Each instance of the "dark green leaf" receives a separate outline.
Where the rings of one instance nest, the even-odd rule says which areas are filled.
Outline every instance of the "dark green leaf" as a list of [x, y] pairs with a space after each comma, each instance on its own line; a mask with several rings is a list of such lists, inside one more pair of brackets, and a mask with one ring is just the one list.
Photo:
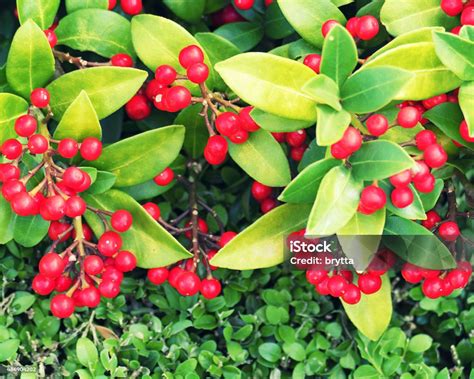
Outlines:
[[105, 192], [114, 186], [116, 180], [116, 176], [113, 174], [109, 172], [103, 171], [97, 171], [97, 175], [96, 179], [91, 186], [87, 191], [87, 193], [94, 194], [99, 194]]
[[422, 220], [426, 219], [425, 208], [424, 210], [423, 204], [420, 197], [418, 193], [415, 189], [410, 183], [409, 187], [414, 195], [414, 200], [408, 207], [402, 208], [395, 207], [391, 201], [390, 194], [394, 188], [391, 185], [388, 181], [384, 181], [379, 183], [381, 188], [383, 188], [387, 195], [387, 202], [386, 207], [393, 213], [401, 217], [408, 219], [418, 220]]
[[285, 38], [292, 34], [295, 31], [285, 18], [280, 9], [278, 3], [274, 0], [267, 8], [265, 15], [265, 20], [264, 25], [265, 29], [265, 33], [269, 38], [276, 39], [280, 39]]
[[204, 118], [198, 114], [202, 111], [202, 104], [196, 104], [185, 109], [179, 113], [174, 122], [175, 124], [184, 125], [186, 129], [183, 146], [187, 153], [193, 158], [197, 158], [202, 156], [205, 146], [206, 146], [209, 135], [208, 131], [206, 127]]
[[181, 0], [163, 0], [163, 3], [174, 13], [179, 17], [184, 20], [192, 23], [196, 22], [200, 20], [203, 14], [205, 8], [206, 2], [205, 0], [194, 0], [190, 2]]
[[247, 22], [234, 22], [221, 26], [213, 32], [229, 41], [242, 51], [247, 51], [251, 49], [257, 45], [261, 40], [263, 38], [264, 32], [263, 26], [259, 23]]
[[253, 120], [263, 129], [272, 132], [289, 132], [304, 129], [314, 124], [314, 122], [289, 119], [274, 115], [275, 114], [268, 113], [256, 108], [251, 111], [250, 114]]
[[424, 210], [428, 211], [429, 210], [433, 209], [435, 207], [438, 200], [444, 187], [444, 181], [441, 179], [437, 179], [435, 183], [435, 187], [433, 191], [429, 193], [419, 193], [420, 198], [422, 202]]

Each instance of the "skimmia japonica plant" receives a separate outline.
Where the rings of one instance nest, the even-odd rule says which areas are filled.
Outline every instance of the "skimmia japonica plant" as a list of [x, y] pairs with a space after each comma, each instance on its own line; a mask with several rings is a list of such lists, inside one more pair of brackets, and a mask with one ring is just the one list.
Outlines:
[[359, 262], [355, 267], [307, 267], [305, 275], [317, 295], [336, 297], [354, 326], [370, 340], [378, 340], [388, 328], [392, 315], [392, 283], [420, 284], [424, 298], [456, 297], [470, 284], [473, 240], [474, 72], [474, 2], [462, 0], [382, 0], [355, 2], [348, 0], [198, 0], [192, 5], [170, 0], [144, 9], [142, 1], [18, 0], [15, 15], [19, 22], [0, 73], [0, 127], [1, 159], [0, 243], [33, 248], [39, 263], [30, 288], [39, 295], [50, 297], [49, 308], [54, 317], [74, 319], [76, 313], [118, 297], [125, 277], [139, 267], [149, 285], [160, 286], [201, 302], [216, 299], [225, 292], [224, 269], [247, 271], [281, 265], [288, 259], [288, 238], [328, 241], [337, 246], [328, 258], [347, 257]]

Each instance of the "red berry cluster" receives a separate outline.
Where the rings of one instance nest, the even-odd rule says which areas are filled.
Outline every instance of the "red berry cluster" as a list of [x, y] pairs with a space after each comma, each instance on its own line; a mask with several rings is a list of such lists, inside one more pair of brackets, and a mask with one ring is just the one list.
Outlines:
[[[209, 261], [216, 255], [218, 251], [212, 249], [201, 255], [205, 258], [202, 263], [207, 273], [205, 278], [201, 279], [198, 274], [198, 270], [200, 261], [197, 257], [180, 262], [171, 268], [162, 267], [149, 269], [147, 276], [151, 283], [157, 285], [161, 285], [167, 281], [174, 288], [183, 296], [194, 296], [200, 292], [203, 297], [207, 299], [212, 299], [218, 296], [221, 292], [222, 287], [220, 281], [212, 276], [212, 272], [218, 268], [209, 264]], [[236, 233], [229, 231], [222, 234], [218, 242], [219, 247], [224, 247], [230, 240], [236, 236]], [[198, 226], [201, 232], [207, 233], [207, 225], [202, 219], [198, 219]], [[186, 237], [191, 238], [190, 233]], [[186, 224], [189, 228], [190, 223]]]
[[[371, 15], [365, 15], [360, 17], [353, 17], [348, 20], [345, 27], [354, 38], [366, 41], [373, 39], [378, 33], [380, 29], [378, 19]], [[322, 24], [321, 32], [325, 38], [331, 29], [336, 25], [340, 23], [335, 20], [328, 20]]]
[[341, 298], [345, 303], [352, 304], [356, 304], [360, 301], [362, 292], [367, 295], [373, 294], [379, 291], [382, 285], [382, 281], [381, 276], [387, 272], [394, 264], [396, 259], [393, 253], [388, 250], [384, 250], [378, 253], [365, 272], [361, 273], [354, 273], [349, 270], [329, 270], [322, 268], [311, 269], [306, 271], [306, 277], [308, 282], [315, 286], [315, 291], [321, 295], [330, 295], [334, 297]]
[[[91, 185], [91, 178], [87, 172], [73, 166], [68, 167], [63, 161], [56, 162], [53, 158], [57, 156], [67, 159], [74, 158], [78, 153], [85, 160], [97, 160], [102, 153], [102, 143], [94, 137], [85, 138], [80, 144], [73, 139], [52, 140], [46, 130], [39, 134], [38, 120], [32, 114], [21, 115], [15, 122], [14, 129], [18, 136], [27, 139], [25, 145], [16, 139], [10, 139], [4, 142], [1, 148], [3, 156], [12, 162], [0, 164], [0, 178], [2, 195], [10, 204], [13, 212], [20, 216], [40, 215], [44, 220], [51, 222], [48, 233], [53, 243], [39, 263], [39, 273], [34, 279], [32, 285], [34, 291], [41, 295], [48, 295], [54, 291], [61, 293], [54, 296], [51, 301], [51, 312], [59, 318], [69, 317], [77, 306], [96, 307], [102, 297], [115, 297], [119, 292], [123, 273], [134, 269], [136, 265], [136, 257], [128, 251], [119, 251], [122, 245], [122, 239], [118, 233], [125, 232], [132, 226], [132, 215], [123, 209], [112, 213], [89, 207], [79, 194], [87, 190]], [[95, 245], [92, 241], [92, 232], [88, 226], [82, 223], [82, 217], [88, 209], [101, 216], [106, 230]], [[49, 110], [49, 92], [39, 87], [31, 93], [31, 103], [33, 107]], [[20, 166], [26, 153], [43, 156], [37, 167], [23, 174]], [[72, 238], [71, 244], [59, 254], [55, 252], [57, 247]], [[110, 216], [110, 224], [115, 231], [109, 230], [104, 216]], [[31, 186], [31, 179], [40, 177], [39, 185]]]
[[343, 136], [339, 141], [332, 145], [331, 144], [330, 150], [333, 157], [337, 159], [347, 159], [350, 155], [359, 150], [362, 145], [363, 139], [360, 131], [352, 126], [349, 126], [346, 130]]
[[289, 132], [272, 132], [273, 137], [280, 143], [286, 143], [290, 149], [289, 151], [289, 155], [293, 160], [297, 162], [301, 161], [306, 150], [308, 146], [307, 141], [307, 135], [306, 130], [302, 129], [297, 131]]
[[423, 281], [421, 289], [424, 295], [429, 298], [434, 299], [445, 296], [449, 296], [454, 290], [464, 288], [468, 283], [473, 270], [470, 262], [462, 261], [458, 263], [457, 268], [447, 271], [425, 269], [409, 263], [405, 263], [402, 268], [401, 274], [408, 283], [415, 284], [419, 283]]
[[447, 220], [443, 221], [440, 215], [434, 210], [431, 210], [426, 213], [426, 220], [422, 220], [422, 225], [433, 232], [437, 230], [438, 234], [443, 240], [448, 242], [452, 242], [456, 241], [461, 234], [458, 224], [452, 220]]
[[460, 25], [452, 29], [451, 32], [455, 34], [459, 34], [461, 27], [465, 25], [474, 25], [474, 1], [453, 0], [441, 0], [440, 5], [442, 10], [449, 16], [454, 17], [460, 15]]
[[273, 191], [272, 188], [256, 181], [253, 181], [251, 188], [251, 192], [252, 196], [256, 201], [260, 203], [260, 208], [262, 213], [267, 213], [273, 209], [278, 206], [278, 202], [272, 195]]

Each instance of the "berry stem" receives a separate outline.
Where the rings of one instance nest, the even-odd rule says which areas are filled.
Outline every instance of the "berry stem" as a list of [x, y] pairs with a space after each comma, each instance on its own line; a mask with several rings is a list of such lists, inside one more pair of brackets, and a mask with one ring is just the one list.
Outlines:
[[81, 257], [83, 257], [86, 255], [83, 243], [84, 237], [84, 233], [82, 223], [82, 216], [79, 216], [74, 218], [73, 223], [76, 234], [76, 238], [75, 239], [78, 243], [78, 250]]
[[74, 65], [79, 69], [83, 69], [87, 67], [92, 67], [109, 66], [112, 64], [109, 62], [92, 62], [85, 60], [80, 57], [75, 57], [67, 53], [62, 52], [55, 49], [53, 49], [53, 53], [56, 58], [62, 63], [67, 62]]

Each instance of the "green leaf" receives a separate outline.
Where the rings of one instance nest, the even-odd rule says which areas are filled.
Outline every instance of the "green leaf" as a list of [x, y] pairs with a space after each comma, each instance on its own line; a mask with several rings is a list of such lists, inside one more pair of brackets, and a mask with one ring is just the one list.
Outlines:
[[[422, 100], [443, 93], [450, 91], [458, 87], [461, 83], [460, 79], [441, 62], [436, 54], [435, 47], [432, 37], [433, 30], [439, 30], [436, 28], [424, 28], [426, 29], [416, 30], [400, 36], [396, 38], [386, 45], [378, 52], [373, 55], [362, 67], [362, 69], [383, 66], [392, 66], [400, 68], [415, 74], [396, 96], [397, 100]], [[416, 50], [416, 54], [412, 53]]]
[[357, 65], [357, 60], [358, 56], [357, 49], [354, 39], [347, 29], [337, 24], [336, 27], [332, 28], [326, 37], [323, 45], [321, 65], [321, 73], [331, 78], [340, 87], [351, 74]]
[[469, 135], [474, 137], [474, 81], [469, 82], [464, 82], [461, 86], [459, 92], [459, 104], [463, 113], [465, 119], [468, 125]]
[[361, 299], [358, 304], [352, 305], [348, 304], [341, 300], [341, 302], [345, 310], [347, 315], [352, 322], [361, 333], [371, 340], [375, 341], [380, 338], [387, 328], [390, 322], [392, 314], [391, 285], [387, 274], [382, 276], [382, 288], [377, 292], [370, 295], [366, 295], [362, 293]]
[[50, 104], [54, 115], [56, 119], [60, 119], [68, 107], [79, 95], [84, 90], [87, 94], [98, 115], [99, 119], [103, 119], [122, 107], [129, 99], [135, 95], [146, 79], [149, 75], [144, 71], [130, 68], [114, 67], [95, 67], [86, 69], [73, 71], [61, 76], [50, 84], [47, 88], [51, 96]]
[[386, 212], [384, 208], [370, 215], [366, 215], [359, 212], [356, 212], [350, 221], [342, 228], [337, 233], [338, 239], [344, 253], [347, 257], [353, 259], [354, 263], [354, 268], [360, 272], [366, 269], [374, 255], [378, 250], [383, 232]]
[[186, 129], [183, 146], [187, 153], [192, 157], [197, 158], [202, 156], [209, 137], [208, 131], [206, 127], [204, 118], [198, 114], [202, 111], [202, 104], [196, 104], [186, 108], [178, 114], [174, 122], [176, 124], [185, 125]]
[[0, 144], [3, 144], [4, 141], [11, 138], [15, 138], [16, 134], [14, 130], [14, 124], [17, 118], [22, 115], [27, 113], [28, 108], [28, 104], [25, 100], [18, 96], [12, 94], [6, 93], [0, 93]]
[[324, 104], [328, 105], [332, 108], [337, 111], [341, 111], [342, 108], [339, 101], [339, 88], [333, 80], [327, 76], [321, 74], [311, 79], [303, 86], [302, 90], [312, 98], [316, 102], [320, 104]]
[[12, 359], [15, 355], [20, 345], [20, 340], [18, 339], [11, 339], [4, 341], [0, 342], [0, 362], [3, 362]]
[[78, 360], [83, 366], [87, 367], [92, 370], [96, 366], [98, 362], [98, 353], [96, 348], [93, 342], [87, 338], [82, 337], [77, 340], [76, 347], [76, 352]]
[[461, 29], [459, 36], [462, 38], [472, 41], [474, 41], [474, 26], [470, 25], [464, 25]]
[[163, 3], [175, 14], [180, 18], [188, 22], [193, 23], [200, 21], [205, 9], [206, 1], [204, 0], [182, 1], [184, 0], [163, 0]]
[[462, 38], [451, 33], [436, 31], [433, 34], [433, 40], [435, 44], [436, 53], [441, 61], [462, 80], [467, 81], [474, 80], [474, 42]]
[[14, 216], [13, 212], [12, 212], [10, 204], [5, 200], [3, 196], [0, 196], [0, 244], [5, 244], [9, 242], [13, 239], [13, 224], [12, 219]]
[[388, 181], [383, 181], [378, 184], [386, 192], [387, 196], [387, 202], [386, 207], [393, 213], [399, 216], [407, 219], [418, 220], [425, 220], [426, 218], [425, 210], [419, 194], [411, 184], [409, 186], [414, 196], [414, 200], [408, 207], [402, 208], [395, 207], [391, 201], [390, 194], [394, 188]]
[[22, 217], [14, 215], [13, 235], [13, 239], [21, 245], [27, 247], [32, 247], [36, 245], [42, 241], [47, 234], [50, 223], [46, 221], [39, 215], [36, 216]]
[[316, 198], [317, 193], [322, 180], [328, 171], [337, 166], [340, 165], [340, 161], [332, 158], [328, 158], [313, 163], [306, 167], [296, 178], [291, 181], [278, 198], [281, 201], [291, 203], [308, 203], [312, 204]]
[[285, 259], [287, 253], [286, 242], [286, 238], [290, 233], [302, 229], [306, 224], [310, 209], [310, 205], [285, 204], [277, 207], [257, 220], [257, 221], [240, 233], [223, 248], [218, 253], [211, 261], [211, 264], [215, 266], [239, 270], [243, 270], [270, 267], [282, 263]]
[[107, 0], [66, 0], [66, 7], [67, 13], [71, 13], [78, 10], [88, 8], [93, 8], [106, 10], [108, 9], [109, 1]]
[[412, 352], [417, 353], [421, 353], [427, 350], [432, 346], [433, 340], [431, 336], [424, 334], [418, 334], [411, 338], [408, 344], [407, 349]]
[[80, 142], [88, 137], [94, 137], [101, 139], [102, 135], [102, 131], [100, 123], [94, 108], [86, 92], [82, 90], [79, 95], [66, 110], [53, 135], [54, 139], [60, 140], [66, 138], [71, 138]]
[[33, 21], [43, 30], [48, 29], [53, 23], [60, 4], [60, 0], [17, 0], [17, 4], [18, 16], [21, 24], [24, 24], [29, 18]]
[[449, 249], [432, 233], [427, 229], [420, 225], [412, 221], [396, 216], [391, 216], [387, 218], [384, 231], [384, 244], [403, 259], [418, 266], [430, 269], [447, 269], [455, 267], [456, 263]]
[[409, 0], [386, 0], [381, 10], [381, 20], [389, 33], [395, 36], [418, 29], [425, 27], [438, 26], [443, 26], [447, 29], [451, 29], [458, 24], [458, 20], [454, 17], [450, 17], [441, 9], [439, 0], [419, 0], [415, 1]]
[[360, 193], [362, 189], [362, 183], [354, 180], [350, 170], [343, 166], [338, 166], [331, 169], [324, 177], [319, 187], [318, 193], [309, 218], [306, 233], [307, 235], [316, 236], [323, 236], [335, 234], [341, 228], [348, 223], [356, 212], [359, 203]]
[[260, 130], [250, 134], [249, 140], [242, 144], [229, 144], [229, 153], [233, 160], [253, 179], [268, 186], [275, 187], [279, 187], [287, 185], [291, 179], [289, 164], [287, 159], [280, 145], [268, 131]]
[[55, 31], [58, 38], [58, 44], [67, 46], [76, 50], [83, 51], [91, 51], [105, 57], [109, 58], [116, 54], [124, 53], [134, 57], [135, 55], [131, 38], [131, 28], [130, 23], [127, 19], [115, 12], [99, 9], [82, 9], [74, 12], [61, 19], [59, 24]]
[[419, 193], [419, 196], [422, 202], [423, 208], [423, 209], [427, 211], [432, 209], [435, 207], [444, 187], [444, 181], [441, 179], [437, 179], [435, 183], [435, 186], [432, 192], [428, 193]]
[[276, 39], [282, 39], [287, 37], [292, 34], [294, 30], [288, 22], [282, 13], [277, 2], [273, 1], [267, 8], [265, 15], [265, 19], [264, 23], [265, 33], [269, 38]]
[[304, 129], [314, 124], [314, 121], [306, 121], [296, 120], [285, 118], [263, 111], [259, 109], [255, 108], [251, 112], [250, 114], [253, 120], [263, 129], [272, 132], [289, 132]]
[[302, 92], [302, 88], [307, 81], [315, 76], [314, 72], [308, 67], [298, 62], [265, 53], [244, 53], [217, 64], [215, 68], [230, 88], [246, 102], [264, 111], [286, 118], [309, 121], [314, 121], [316, 117], [315, 102], [307, 95]]
[[104, 171], [97, 171], [97, 175], [96, 179], [86, 193], [95, 194], [99, 194], [105, 192], [114, 186], [114, 185], [116, 181], [116, 177], [114, 174]]
[[279, 345], [275, 343], [268, 342], [262, 344], [258, 346], [258, 351], [261, 357], [270, 362], [277, 362], [281, 357], [282, 353], [281, 349]]
[[[84, 198], [91, 206], [110, 211], [115, 211], [121, 209], [128, 210], [132, 215], [134, 221], [131, 228], [126, 232], [121, 234], [123, 241], [123, 245], [122, 249], [133, 252], [137, 258], [138, 266], [142, 268], [148, 268], [163, 267], [184, 259], [188, 258], [192, 255], [185, 248], [145, 211], [141, 205], [128, 195], [118, 190], [111, 190], [107, 192], [99, 195], [84, 194]], [[86, 212], [86, 219], [88, 223], [94, 231], [96, 235], [100, 235], [103, 231], [103, 226], [101, 221], [92, 212]]]
[[340, 24], [345, 24], [346, 20], [342, 12], [329, 0], [278, 0], [278, 4], [282, 12], [288, 21], [298, 33], [302, 37], [308, 42], [315, 46], [322, 47], [324, 39], [321, 32], [322, 23], [330, 19], [337, 20]]
[[248, 51], [254, 47], [262, 40], [264, 33], [263, 25], [261, 23], [251, 22], [233, 22], [221, 26], [214, 31], [214, 33], [228, 40], [229, 41], [242, 51]]
[[462, 138], [459, 132], [459, 126], [464, 117], [458, 105], [450, 102], [446, 102], [435, 107], [425, 112], [423, 116], [430, 121], [452, 140], [454, 140], [472, 150], [474, 150], [474, 143], [469, 143]]
[[32, 21], [28, 20], [16, 32], [11, 45], [7, 60], [6, 73], [8, 83], [14, 91], [25, 98], [29, 99], [31, 93], [35, 88], [42, 87], [54, 76], [54, 57], [47, 39], [42, 30]]
[[102, 171], [108, 171], [116, 175], [116, 180], [115, 187], [121, 187], [130, 186], [144, 182], [152, 178], [160, 173], [174, 161], [180, 152], [184, 140], [185, 128], [181, 125], [174, 125], [145, 132], [120, 141], [105, 148], [99, 158], [95, 161], [89, 162], [90, 165]]
[[353, 176], [359, 180], [381, 180], [405, 170], [413, 167], [415, 163], [413, 159], [398, 145], [392, 142], [384, 140], [365, 142], [360, 149], [350, 157], [350, 161], [353, 171]]
[[341, 140], [351, 120], [351, 115], [343, 109], [337, 111], [326, 105], [317, 105], [318, 115], [317, 119], [316, 136], [317, 142], [319, 146], [328, 146]]
[[22, 291], [17, 291], [16, 293], [15, 291], [15, 296], [10, 308], [10, 313], [15, 316], [21, 314], [25, 312], [33, 305], [36, 300], [36, 297], [32, 294], [28, 292]]
[[341, 89], [342, 105], [348, 111], [358, 113], [367, 113], [379, 110], [394, 100], [403, 88], [415, 75], [405, 70], [387, 66], [383, 67], [368, 68], [358, 71], [347, 79]]

